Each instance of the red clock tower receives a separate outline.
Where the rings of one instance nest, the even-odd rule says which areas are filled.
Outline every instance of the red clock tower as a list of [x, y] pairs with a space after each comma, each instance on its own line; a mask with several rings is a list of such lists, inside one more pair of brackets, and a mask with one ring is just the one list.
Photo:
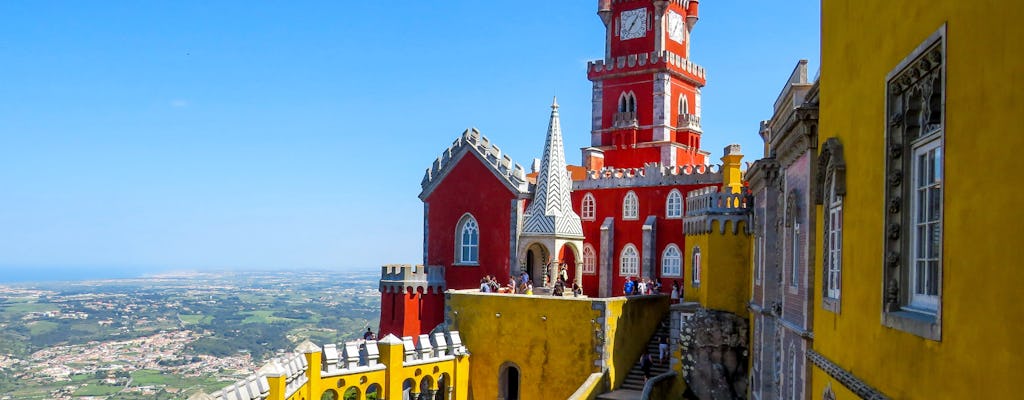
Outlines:
[[588, 63], [588, 77], [593, 83], [593, 114], [591, 146], [583, 149], [583, 164], [589, 170], [599, 170], [604, 167], [635, 168], [654, 162], [667, 166], [706, 164], [709, 153], [700, 150], [700, 95], [705, 82], [705, 70], [689, 60], [690, 33], [698, 18], [698, 0], [599, 0], [599, 15], [606, 28], [606, 48], [604, 60]]

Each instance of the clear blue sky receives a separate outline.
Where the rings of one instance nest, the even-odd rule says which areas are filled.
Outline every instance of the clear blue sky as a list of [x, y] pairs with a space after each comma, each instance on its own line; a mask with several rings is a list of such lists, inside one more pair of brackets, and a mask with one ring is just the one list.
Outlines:
[[[422, 206], [417, 196], [425, 167], [465, 128], [475, 126], [525, 167], [541, 152], [552, 95], [558, 94], [569, 162], [579, 163], [579, 149], [589, 141], [591, 85], [586, 78], [586, 61], [603, 57], [603, 26], [596, 15], [597, 0], [505, 2], [456, 0], [424, 2], [346, 1], [300, 2], [224, 1], [69, 2], [0, 1], [0, 268], [52, 267], [167, 269], [238, 268], [367, 268], [386, 263], [419, 263], [422, 255]], [[764, 2], [705, 0], [693, 34], [692, 59], [709, 71], [703, 99], [703, 146], [717, 158], [726, 144], [741, 143], [749, 162], [761, 156], [757, 121], [770, 117], [772, 104], [798, 59], [809, 59], [812, 72], [819, 67], [819, 5], [817, 1]]]

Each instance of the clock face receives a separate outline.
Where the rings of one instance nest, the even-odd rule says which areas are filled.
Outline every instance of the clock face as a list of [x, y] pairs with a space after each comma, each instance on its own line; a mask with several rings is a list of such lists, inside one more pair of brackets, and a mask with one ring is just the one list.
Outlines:
[[683, 17], [679, 14], [674, 12], [670, 12], [668, 18], [668, 34], [670, 39], [678, 43], [682, 44], [684, 37], [684, 28]]
[[646, 35], [647, 27], [647, 13], [645, 8], [640, 8], [638, 9], [623, 11], [620, 17], [620, 40], [625, 40], [643, 37]]

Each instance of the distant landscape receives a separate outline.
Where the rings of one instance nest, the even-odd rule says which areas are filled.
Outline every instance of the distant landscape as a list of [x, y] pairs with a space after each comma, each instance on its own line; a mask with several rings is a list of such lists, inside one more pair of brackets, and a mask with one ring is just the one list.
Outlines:
[[321, 271], [180, 273], [149, 277], [68, 282], [20, 283], [0, 284], [0, 399], [179, 399], [198, 389], [213, 392], [253, 372], [268, 360], [291, 350], [305, 339], [318, 344], [343, 342], [359, 338], [368, 326], [376, 330], [379, 316], [378, 271], [328, 272]]

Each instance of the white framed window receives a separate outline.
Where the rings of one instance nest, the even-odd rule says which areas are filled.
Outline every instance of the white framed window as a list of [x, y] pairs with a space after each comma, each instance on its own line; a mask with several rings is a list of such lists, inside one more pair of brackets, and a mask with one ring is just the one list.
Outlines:
[[763, 271], [765, 260], [764, 254], [766, 242], [765, 235], [765, 208], [755, 208], [754, 225], [754, 237], [755, 241], [753, 261], [753, 272], [755, 284], [760, 284], [762, 279]]
[[841, 295], [842, 267], [843, 199], [845, 195], [845, 164], [842, 145], [838, 138], [833, 137], [827, 139], [821, 147], [821, 152], [818, 159], [820, 171], [817, 184], [821, 190], [816, 191], [817, 203], [823, 205], [822, 261], [823, 291], [823, 307], [833, 312], [839, 313], [839, 300]]
[[581, 219], [586, 220], [594, 220], [596, 211], [596, 201], [594, 196], [590, 193], [586, 193], [583, 198], [581, 202]]
[[939, 275], [942, 234], [942, 152], [941, 135], [932, 135], [914, 144], [913, 152], [911, 217], [914, 221], [911, 232], [911, 259], [910, 278], [911, 292], [910, 307], [931, 312], [937, 311], [939, 296]]
[[942, 253], [943, 229], [944, 137], [946, 114], [945, 72], [947, 55], [945, 47], [946, 26], [943, 25], [914, 49], [886, 77], [885, 96], [885, 197], [883, 213], [885, 222], [882, 237], [884, 245], [883, 291], [883, 322], [885, 326], [932, 340], [941, 340], [943, 268]]
[[827, 282], [826, 289], [826, 296], [833, 299], [839, 299], [841, 294], [840, 287], [840, 278], [842, 255], [842, 226], [843, 222], [842, 203], [842, 197], [836, 194], [834, 178], [829, 188], [828, 210], [826, 220], [827, 254], [826, 258], [827, 272], [825, 277]]
[[674, 244], [668, 244], [662, 254], [662, 276], [668, 276], [677, 277], [681, 276], [681, 253], [678, 247]]
[[677, 219], [682, 217], [682, 196], [679, 190], [673, 189], [668, 195], [666, 199], [666, 218], [671, 219]]
[[479, 226], [476, 220], [472, 215], [467, 213], [461, 219], [456, 230], [456, 263], [463, 265], [479, 265], [479, 251], [480, 231]]
[[688, 102], [687, 98], [685, 94], [681, 94], [679, 98], [679, 110], [678, 114], [681, 115], [686, 115], [690, 114], [689, 111]]
[[620, 255], [620, 276], [635, 276], [639, 275], [639, 258], [637, 248], [631, 243], [625, 245]]
[[633, 191], [629, 191], [625, 196], [623, 202], [622, 211], [622, 215], [624, 220], [634, 220], [638, 219], [638, 210], [639, 208], [637, 195]]
[[595, 274], [597, 261], [596, 253], [593, 247], [589, 244], [584, 244], [583, 253], [583, 273], [588, 274]]
[[698, 286], [701, 281], [701, 250], [699, 246], [695, 246], [692, 253], [691, 276], [692, 286]]

